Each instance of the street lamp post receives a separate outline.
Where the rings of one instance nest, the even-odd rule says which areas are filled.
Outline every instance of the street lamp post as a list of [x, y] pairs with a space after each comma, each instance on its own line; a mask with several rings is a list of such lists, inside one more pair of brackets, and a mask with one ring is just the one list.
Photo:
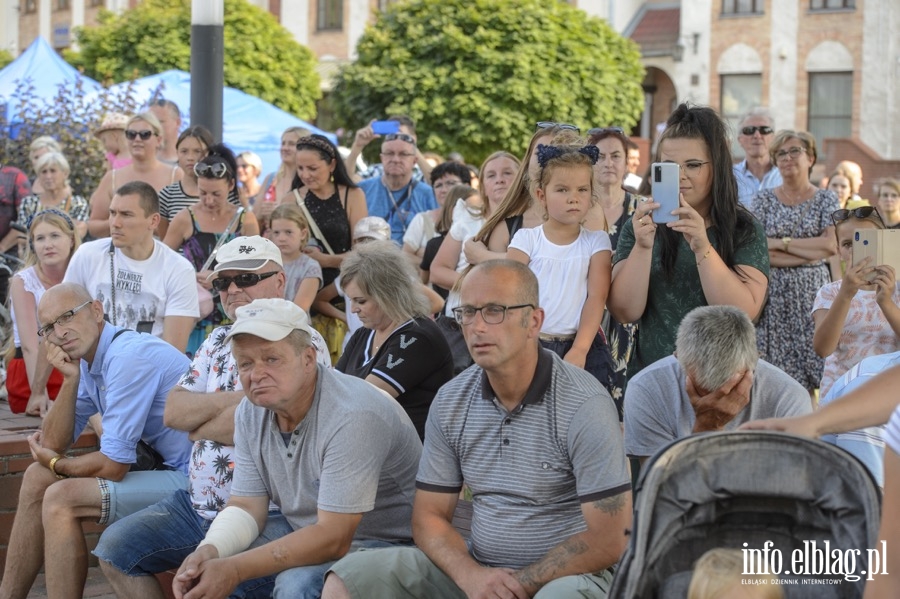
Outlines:
[[192, 0], [191, 52], [191, 104], [190, 111], [191, 125], [202, 125], [208, 128], [217, 142], [222, 140], [224, 69], [224, 0]]

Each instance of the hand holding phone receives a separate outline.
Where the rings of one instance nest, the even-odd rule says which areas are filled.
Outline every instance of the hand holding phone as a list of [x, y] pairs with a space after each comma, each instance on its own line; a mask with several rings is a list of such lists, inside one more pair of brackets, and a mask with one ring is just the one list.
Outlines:
[[373, 133], [380, 135], [385, 135], [394, 134], [399, 132], [400, 123], [396, 121], [372, 121], [371, 126]]
[[658, 162], [651, 165], [651, 184], [653, 201], [661, 206], [652, 211], [652, 220], [656, 223], [667, 223], [679, 220], [679, 216], [670, 213], [680, 207], [679, 197], [680, 191], [680, 168], [678, 164], [669, 162]]

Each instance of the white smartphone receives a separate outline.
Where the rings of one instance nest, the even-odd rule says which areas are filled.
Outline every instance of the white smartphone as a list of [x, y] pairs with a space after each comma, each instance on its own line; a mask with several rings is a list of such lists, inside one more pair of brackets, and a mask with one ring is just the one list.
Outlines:
[[656, 223], [665, 223], [677, 221], [679, 217], [670, 213], [679, 207], [680, 168], [678, 164], [669, 162], [651, 164], [651, 175], [652, 199], [661, 206], [652, 211], [652, 220]]
[[[870, 257], [869, 266], [876, 267], [887, 264], [900, 273], [900, 230], [894, 229], [867, 229], [855, 230], [853, 240], [853, 264], [857, 264], [867, 257]], [[871, 281], [877, 274], [874, 270], [866, 279]]]

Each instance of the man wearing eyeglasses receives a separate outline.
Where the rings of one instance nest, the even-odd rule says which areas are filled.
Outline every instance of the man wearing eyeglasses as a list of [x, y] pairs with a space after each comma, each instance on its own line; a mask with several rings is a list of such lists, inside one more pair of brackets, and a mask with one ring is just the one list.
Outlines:
[[767, 108], [757, 107], [750, 111], [741, 119], [738, 131], [738, 142], [745, 152], [745, 159], [734, 165], [733, 169], [738, 184], [739, 200], [747, 209], [751, 209], [752, 199], [758, 191], [776, 187], [782, 184], [781, 174], [772, 162], [769, 152], [769, 146], [773, 140], [774, 128], [774, 120]]
[[63, 280], [81, 285], [88, 289], [101, 304], [105, 315], [112, 324], [150, 333], [167, 341], [181, 351], [185, 350], [195, 319], [200, 316], [195, 272], [190, 263], [152, 236], [160, 220], [158, 194], [148, 183], [133, 181], [120, 187], [109, 204], [109, 221], [110, 237], [82, 244], [72, 258]]
[[[87, 573], [87, 549], [81, 528], [82, 522], [112, 523], [187, 486], [186, 472], [191, 449], [187, 434], [164, 426], [163, 418], [166, 396], [188, 365], [186, 356], [164, 341], [105, 323], [102, 306], [80, 285], [63, 283], [46, 291], [38, 307], [39, 334], [45, 341], [49, 363], [63, 374], [63, 382], [55, 403], [43, 422], [42, 430], [28, 438], [34, 463], [24, 472], [0, 593], [2, 598], [25, 598], [42, 564], [45, 571], [48, 596], [62, 598], [81, 597]], [[102, 426], [99, 451], [73, 456], [67, 454], [93, 414], [100, 414]], [[152, 455], [155, 450], [158, 461], [141, 471], [132, 471], [140, 455]]]
[[[234, 413], [244, 394], [227, 336], [231, 325], [217, 327], [198, 349], [190, 366], [169, 394], [165, 415], [168, 426], [189, 432], [194, 442], [189, 469], [190, 487], [188, 491], [180, 490], [156, 504], [116, 523], [104, 532], [94, 553], [100, 560], [101, 567], [119, 597], [159, 597], [162, 590], [153, 574], [178, 567], [203, 539], [213, 520], [224, 508], [229, 498], [234, 467]], [[218, 253], [218, 263], [212, 276], [214, 290], [218, 292], [229, 320], [234, 320], [236, 309], [258, 299], [283, 298], [285, 286], [281, 252], [273, 242], [258, 236], [237, 237], [221, 247]], [[270, 597], [274, 577], [251, 580], [241, 587], [245, 597]], [[311, 337], [319, 364], [331, 369], [330, 355], [321, 335], [313, 329]], [[263, 530], [259, 544], [272, 540], [272, 533], [286, 526], [284, 518], [277, 512], [270, 514], [271, 523]]]
[[[435, 398], [426, 423], [425, 445], [417, 476], [413, 521], [415, 547], [380, 549], [353, 554], [334, 565], [326, 579], [323, 599], [375, 597], [426, 597], [433, 599], [498, 596], [502, 597], [554, 599], [606, 597], [612, 578], [611, 567], [618, 561], [626, 545], [625, 531], [631, 523], [631, 486], [616, 409], [607, 391], [592, 377], [539, 346], [538, 339], [545, 313], [538, 306], [538, 282], [528, 267], [505, 259], [478, 264], [461, 282], [461, 303], [454, 311], [475, 364], [442, 387]], [[467, 544], [450, 522], [464, 482], [474, 497], [472, 537]]]

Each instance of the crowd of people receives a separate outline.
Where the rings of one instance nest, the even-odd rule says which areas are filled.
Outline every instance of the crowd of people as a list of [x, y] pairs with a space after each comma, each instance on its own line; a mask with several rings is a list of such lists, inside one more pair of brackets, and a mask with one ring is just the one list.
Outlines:
[[[711, 108], [680, 104], [653, 145], [652, 162], [678, 165], [678, 206], [667, 217], [652, 196], [653, 170], [639, 168], [640, 152], [622, 128], [538, 122], [522, 158], [498, 148], [478, 168], [422, 152], [413, 120], [390, 115], [391, 134], [360, 128], [347, 155], [326, 137], [293, 127], [283, 132], [279, 169], [263, 177], [260, 157], [219, 144], [202, 125], [183, 128], [177, 105], [160, 99], [135, 116], [110, 114], [94, 133], [105, 147], [108, 170], [89, 200], [71, 193], [65, 149], [49, 137], [31, 144], [34, 180], [10, 166], [0, 169], [0, 251], [19, 252], [23, 265], [8, 281], [12, 322], [5, 383], [12, 412], [43, 416], [43, 429], [28, 440], [35, 461], [25, 473], [0, 588], [0, 599], [25, 597], [43, 566], [50, 597], [80, 597], [89, 563], [81, 522], [107, 524], [94, 552], [118, 597], [163, 597], [156, 574], [175, 569], [175, 597], [606, 597], [631, 526], [632, 483], [644, 462], [675, 439], [703, 432], [765, 427], [821, 437], [856, 453], [893, 500], [900, 475], [900, 414], [884, 428], [898, 402], [878, 395], [900, 372], [900, 295], [894, 266], [852, 255], [857, 232], [900, 227], [900, 182], [879, 181], [874, 206], [860, 197], [861, 171], [845, 161], [820, 185], [809, 178], [818, 159], [816, 140], [805, 131], [777, 130], [767, 109], [755, 109], [741, 118], [737, 139], [746, 157], [734, 164], [727, 123]], [[453, 528], [453, 515], [462, 497], [473, 500], [471, 539]], [[73, 456], [67, 452], [87, 425], [100, 437], [99, 451]], [[714, 566], [731, 558], [726, 554], [700, 561], [692, 588], [710, 588]], [[361, 171], [358, 158], [368, 144], [380, 143], [380, 162]], [[900, 540], [886, 511], [884, 535]]]

